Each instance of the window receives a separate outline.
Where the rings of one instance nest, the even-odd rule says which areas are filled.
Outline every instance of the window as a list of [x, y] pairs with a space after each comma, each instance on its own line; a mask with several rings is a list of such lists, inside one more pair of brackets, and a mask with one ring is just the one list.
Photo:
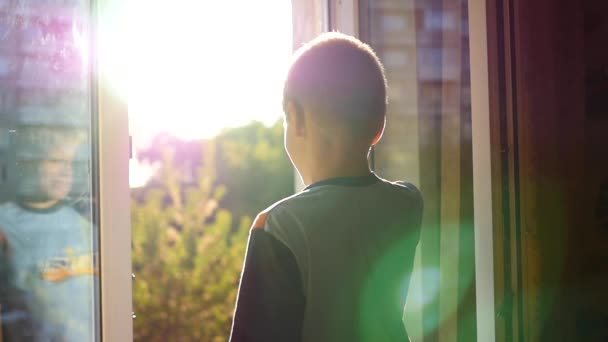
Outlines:
[[0, 340], [37, 340], [92, 341], [98, 339], [98, 298], [96, 291], [98, 285], [97, 246], [98, 223], [92, 221], [94, 211], [92, 187], [91, 160], [93, 122], [91, 76], [87, 54], [90, 31], [88, 27], [91, 10], [89, 1], [61, 1], [7, 0], [0, 2], [0, 162], [3, 180], [0, 184], [0, 314], [2, 326]]
[[405, 323], [412, 341], [420, 341], [424, 337], [432, 340], [440, 335], [442, 340], [476, 340], [475, 293], [471, 136], [471, 111], [468, 38], [468, 10], [466, 1], [450, 0], [415, 1], [366, 0], [359, 2], [361, 36], [376, 50], [386, 69], [389, 86], [389, 103], [386, 133], [374, 152], [375, 171], [381, 176], [393, 180], [406, 180], [414, 183], [421, 189], [425, 202], [423, 228], [406, 308]]

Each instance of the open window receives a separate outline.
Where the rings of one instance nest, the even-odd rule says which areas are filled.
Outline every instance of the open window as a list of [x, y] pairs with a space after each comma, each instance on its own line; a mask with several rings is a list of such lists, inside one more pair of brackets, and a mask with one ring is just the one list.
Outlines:
[[104, 61], [98, 59], [98, 31], [100, 27], [100, 13], [107, 9], [111, 1], [31, 1], [8, 0], [0, 2], [0, 202], [0, 233], [2, 249], [1, 309], [2, 333], [0, 340], [27, 340], [33, 338], [44, 340], [85, 341], [106, 340], [110, 341], [131, 340], [131, 290], [128, 175], [127, 170], [129, 150], [125, 101], [110, 94], [103, 80]]

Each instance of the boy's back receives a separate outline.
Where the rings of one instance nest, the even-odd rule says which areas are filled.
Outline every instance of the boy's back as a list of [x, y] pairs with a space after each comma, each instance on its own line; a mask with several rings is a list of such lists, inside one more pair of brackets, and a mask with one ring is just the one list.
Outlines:
[[402, 320], [404, 304], [419, 236], [422, 211], [422, 199], [418, 190], [410, 184], [389, 183], [372, 174], [368, 176], [333, 178], [310, 185], [305, 191], [277, 203], [258, 216], [251, 233], [241, 284], [231, 340], [238, 341], [406, 341], [407, 337]]
[[285, 149], [304, 184], [310, 185], [302, 192], [278, 203], [256, 217], [250, 237], [239, 291], [231, 341], [353, 341], [404, 341], [408, 339], [402, 320], [403, 310], [420, 229], [422, 198], [417, 189], [408, 184], [399, 185], [379, 179], [369, 170], [368, 155], [370, 147], [380, 141], [386, 121], [387, 93], [383, 66], [371, 47], [352, 37], [337, 33], [327, 33], [321, 35], [296, 51], [285, 81], [283, 95]]

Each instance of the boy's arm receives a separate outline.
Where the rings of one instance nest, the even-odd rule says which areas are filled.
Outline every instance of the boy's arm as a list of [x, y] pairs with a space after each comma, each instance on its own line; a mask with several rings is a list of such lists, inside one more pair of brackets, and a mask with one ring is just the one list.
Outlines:
[[301, 327], [304, 310], [304, 300], [299, 269], [292, 253], [285, 245], [264, 229], [259, 216], [250, 234], [239, 290], [230, 340], [231, 342], [256, 341], [299, 341], [301, 337]]

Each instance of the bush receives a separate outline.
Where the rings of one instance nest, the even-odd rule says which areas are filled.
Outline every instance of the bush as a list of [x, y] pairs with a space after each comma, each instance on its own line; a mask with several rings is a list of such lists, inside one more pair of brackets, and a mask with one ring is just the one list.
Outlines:
[[144, 188], [134, 189], [132, 193], [133, 267], [135, 276], [133, 297], [135, 314], [134, 331], [136, 341], [226, 341], [230, 330], [240, 275], [252, 216], [293, 191], [293, 170], [283, 148], [283, 129], [280, 122], [271, 127], [255, 122], [245, 126], [226, 130], [214, 139], [201, 141], [186, 141], [164, 134], [159, 135], [148, 149], [138, 152], [143, 161], [161, 164], [158, 172]]
[[205, 163], [201, 166], [196, 183], [185, 188], [180, 180], [180, 173], [173, 160], [174, 154], [170, 147], [163, 150], [164, 163], [159, 175], [160, 185], [148, 192], [142, 201], [133, 201], [132, 210], [133, 248], [132, 254], [135, 277], [133, 291], [135, 312], [134, 331], [136, 341], [226, 341], [229, 333], [251, 217], [240, 218], [235, 231], [233, 223], [234, 218], [230, 211], [218, 205], [225, 193], [225, 188], [216, 184], [215, 156], [213, 144], [206, 144]]

